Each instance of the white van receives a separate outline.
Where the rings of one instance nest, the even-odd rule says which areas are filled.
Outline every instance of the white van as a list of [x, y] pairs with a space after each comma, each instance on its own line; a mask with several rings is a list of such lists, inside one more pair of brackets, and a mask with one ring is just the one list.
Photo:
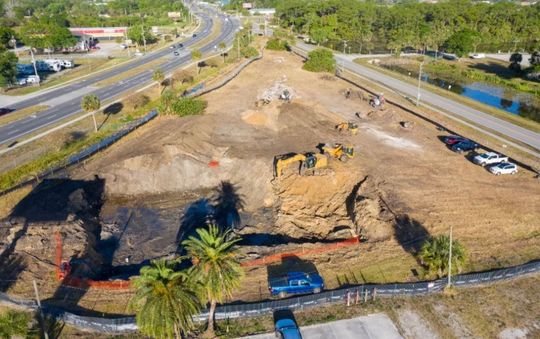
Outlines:
[[74, 63], [73, 60], [62, 60], [62, 66], [65, 68], [72, 68], [74, 67]]

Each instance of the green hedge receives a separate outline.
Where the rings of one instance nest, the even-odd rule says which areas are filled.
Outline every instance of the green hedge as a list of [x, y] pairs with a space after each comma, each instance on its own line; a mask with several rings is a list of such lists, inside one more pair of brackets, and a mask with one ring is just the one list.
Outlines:
[[319, 48], [312, 51], [308, 54], [308, 60], [304, 64], [303, 69], [313, 72], [335, 72], [335, 61], [333, 57], [333, 53], [326, 49]]
[[266, 49], [280, 51], [288, 50], [288, 44], [287, 42], [277, 38], [269, 39], [266, 45]]
[[207, 106], [207, 102], [199, 99], [187, 98], [180, 98], [172, 104], [171, 109], [171, 114], [176, 115], [181, 117], [191, 115], [199, 115], [204, 111]]

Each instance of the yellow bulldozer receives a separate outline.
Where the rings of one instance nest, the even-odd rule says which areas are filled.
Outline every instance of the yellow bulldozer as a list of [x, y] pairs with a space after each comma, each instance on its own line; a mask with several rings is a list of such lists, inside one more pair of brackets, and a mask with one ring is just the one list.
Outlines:
[[340, 143], [335, 143], [333, 144], [325, 144], [322, 148], [323, 152], [333, 158], [338, 159], [343, 162], [347, 161], [350, 158], [354, 158], [355, 154], [353, 145], [344, 145]]
[[348, 121], [350, 122], [343, 122], [335, 126], [335, 127], [340, 133], [342, 132], [349, 131], [352, 135], [356, 135], [358, 131], [358, 124]]
[[298, 153], [294, 153], [276, 156], [274, 160], [274, 176], [279, 177], [283, 174], [283, 170], [290, 165], [296, 163], [298, 164], [298, 173], [301, 175], [312, 174], [318, 169], [328, 168], [328, 159], [326, 155], [322, 154], [317, 154], [309, 152], [304, 154]]

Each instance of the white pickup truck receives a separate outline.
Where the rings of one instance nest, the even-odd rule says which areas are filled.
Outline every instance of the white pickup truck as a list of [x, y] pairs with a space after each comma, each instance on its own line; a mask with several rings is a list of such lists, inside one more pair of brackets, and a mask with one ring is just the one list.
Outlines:
[[501, 163], [504, 162], [508, 162], [508, 157], [493, 152], [489, 152], [487, 153], [479, 154], [473, 158], [473, 162], [479, 165], [483, 166]]

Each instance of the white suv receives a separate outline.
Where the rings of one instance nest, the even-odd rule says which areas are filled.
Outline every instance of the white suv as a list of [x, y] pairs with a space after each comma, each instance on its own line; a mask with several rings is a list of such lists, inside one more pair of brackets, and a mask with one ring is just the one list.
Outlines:
[[516, 174], [518, 170], [516, 164], [515, 164], [507, 162], [503, 163], [500, 163], [496, 165], [489, 168], [490, 172], [496, 175], [507, 174]]

